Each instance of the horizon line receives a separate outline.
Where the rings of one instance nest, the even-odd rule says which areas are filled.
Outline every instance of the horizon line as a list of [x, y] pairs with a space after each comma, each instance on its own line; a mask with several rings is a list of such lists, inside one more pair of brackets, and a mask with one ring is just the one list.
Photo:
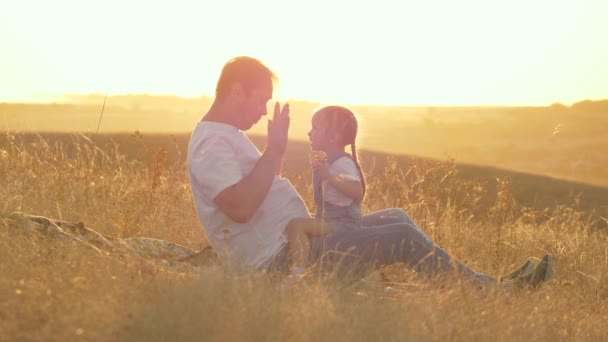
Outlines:
[[[602, 98], [583, 98], [577, 101], [567, 102], [554, 101], [549, 103], [451, 103], [419, 104], [411, 103], [384, 103], [380, 104], [366, 103], [349, 103], [341, 101], [323, 101], [303, 98], [289, 97], [279, 97], [270, 101], [287, 101], [306, 102], [316, 104], [339, 104], [360, 107], [549, 107], [555, 105], [571, 106], [577, 103], [588, 101], [595, 102], [608, 101], [608, 97]], [[66, 101], [61, 97], [78, 96], [82, 97], [93, 96], [105, 97], [107, 95], [103, 92], [89, 92], [87, 93], [64, 93], [59, 95], [44, 93], [37, 93], [26, 95], [8, 96], [10, 97], [0, 98], [0, 103], [21, 104], [70, 104], [75, 102]], [[214, 95], [203, 94], [192, 96], [186, 96], [173, 93], [133, 92], [125, 93], [107, 94], [108, 98], [115, 97], [138, 96], [161, 97], [174, 97], [187, 100], [192, 99], [207, 98], [213, 101]]]

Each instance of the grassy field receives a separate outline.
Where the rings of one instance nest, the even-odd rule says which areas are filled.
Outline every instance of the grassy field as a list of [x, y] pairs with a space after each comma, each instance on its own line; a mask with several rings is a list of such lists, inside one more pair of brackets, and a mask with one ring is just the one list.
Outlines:
[[[554, 279], [538, 290], [477, 292], [458, 284], [449, 285], [420, 279], [399, 264], [383, 270], [394, 291], [384, 291], [385, 285], [368, 280], [343, 289], [332, 282], [313, 281], [298, 288], [285, 288], [275, 279], [260, 274], [237, 279], [214, 267], [193, 274], [169, 272], [133, 261], [119, 263], [76, 246], [13, 230], [5, 218], [0, 229], [0, 340], [216, 340], [455, 340], [605, 340], [608, 336], [608, 221], [608, 188], [486, 167], [374, 152], [364, 150], [361, 154], [369, 185], [364, 206], [366, 212], [394, 206], [406, 210], [439, 245], [478, 271], [494, 275], [508, 272], [529, 256], [539, 257], [549, 251], [556, 256]], [[4, 217], [16, 210], [85, 224], [101, 233], [118, 237], [147, 236], [171, 241], [199, 250], [207, 243], [193, 207], [184, 161], [188, 135], [116, 134], [99, 135], [68, 133], [39, 134], [5, 133], [0, 136], [0, 214]], [[307, 144], [292, 141], [289, 146], [284, 171], [312, 209]], [[255, 143], [263, 146], [263, 138], [253, 137]]]

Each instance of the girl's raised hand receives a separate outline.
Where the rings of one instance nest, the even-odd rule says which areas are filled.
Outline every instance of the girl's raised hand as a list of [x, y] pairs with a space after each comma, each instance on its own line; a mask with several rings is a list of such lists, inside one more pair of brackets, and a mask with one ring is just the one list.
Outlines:
[[319, 170], [322, 179], [327, 179], [331, 176], [328, 169], [327, 160], [323, 158], [316, 158], [318, 159], [313, 159], [311, 163], [314, 170]]

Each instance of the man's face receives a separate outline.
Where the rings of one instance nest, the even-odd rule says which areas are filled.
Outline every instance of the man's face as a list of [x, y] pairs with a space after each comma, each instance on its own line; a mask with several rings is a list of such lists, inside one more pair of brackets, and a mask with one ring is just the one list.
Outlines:
[[269, 80], [266, 82], [260, 83], [260, 85], [251, 89], [248, 91], [244, 91], [243, 96], [240, 102], [238, 117], [238, 129], [245, 131], [249, 129], [261, 119], [261, 117], [267, 114], [267, 103], [272, 98], [273, 92], [273, 83]]

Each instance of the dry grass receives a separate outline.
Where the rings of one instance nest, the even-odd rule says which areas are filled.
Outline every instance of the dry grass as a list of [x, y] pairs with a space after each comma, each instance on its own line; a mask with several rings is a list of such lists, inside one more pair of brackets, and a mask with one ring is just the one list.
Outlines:
[[[218, 269], [207, 269], [196, 275], [168, 273], [133, 262], [116, 262], [69, 243], [60, 243], [9, 229], [5, 223], [0, 229], [0, 339], [13, 340], [244, 340], [491, 340], [603, 340], [608, 336], [608, 278], [608, 236], [592, 202], [585, 209], [567, 198], [554, 199], [558, 205], [543, 207], [523, 206], [508, 177], [490, 182], [462, 178], [453, 162], [411, 161], [405, 165], [392, 158], [371, 164], [372, 155], [365, 155], [369, 185], [366, 211], [398, 206], [406, 210], [445, 249], [479, 271], [494, 274], [506, 272], [529, 256], [540, 256], [547, 251], [556, 255], [555, 277], [538, 291], [477, 293], [465, 287], [423, 281], [398, 264], [384, 270], [396, 291], [384, 292], [384, 286], [366, 281], [344, 289], [332, 282], [312, 281], [295, 288], [283, 288], [277, 280], [260, 274], [236, 279]], [[114, 144], [75, 134], [58, 137], [28, 137], [8, 133], [0, 139], [0, 213], [3, 217], [16, 210], [77, 222], [81, 221], [102, 233], [117, 236], [146, 236], [164, 239], [198, 249], [206, 243], [193, 206], [183, 161], [184, 147], [174, 140], [153, 145], [134, 135]], [[309, 173], [301, 168], [286, 167], [286, 173], [311, 206]], [[304, 165], [304, 153], [291, 153], [286, 164]], [[138, 153], [123, 153], [125, 145]]]

